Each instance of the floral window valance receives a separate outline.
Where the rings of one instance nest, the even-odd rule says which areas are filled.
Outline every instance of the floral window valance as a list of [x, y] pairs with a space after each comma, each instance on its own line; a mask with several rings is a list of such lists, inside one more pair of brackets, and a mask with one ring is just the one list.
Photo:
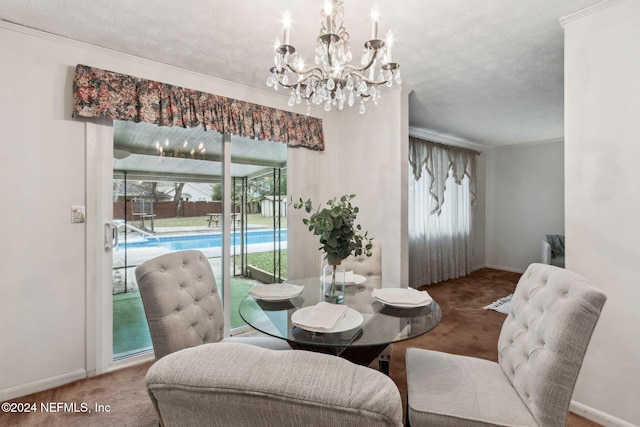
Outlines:
[[84, 117], [106, 117], [117, 120], [152, 123], [161, 126], [195, 127], [202, 125], [207, 129], [212, 129], [222, 133], [228, 133], [240, 136], [286, 143], [291, 146], [301, 146], [316, 150], [324, 150], [324, 143], [321, 119], [301, 115], [252, 103], [126, 75], [78, 64], [73, 86], [74, 94], [74, 114]]
[[414, 178], [417, 182], [422, 176], [423, 168], [428, 173], [430, 180], [429, 193], [436, 200], [436, 205], [431, 214], [440, 214], [444, 196], [447, 178], [451, 174], [456, 184], [460, 185], [466, 175], [469, 180], [469, 187], [472, 205], [475, 205], [476, 191], [476, 158], [480, 153], [463, 148], [449, 146], [409, 136], [409, 160]]

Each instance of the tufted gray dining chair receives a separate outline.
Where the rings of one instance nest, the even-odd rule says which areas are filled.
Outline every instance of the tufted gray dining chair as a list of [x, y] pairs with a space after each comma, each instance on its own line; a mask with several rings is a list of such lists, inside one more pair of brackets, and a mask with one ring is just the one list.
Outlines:
[[[156, 360], [172, 352], [206, 343], [218, 342], [223, 340], [224, 326], [223, 310], [214, 275], [208, 259], [200, 250], [186, 250], [167, 253], [146, 261], [136, 268], [136, 276], [152, 340]], [[224, 340], [247, 343], [274, 349], [291, 349], [286, 341], [270, 337], [231, 337]]]
[[510, 311], [502, 327], [498, 342], [498, 363], [481, 359], [415, 348], [408, 349], [406, 355], [408, 394], [407, 421], [414, 427], [430, 425], [441, 426], [564, 426], [576, 380], [593, 331], [607, 297], [579, 275], [555, 266], [533, 263], [520, 278], [510, 304]]

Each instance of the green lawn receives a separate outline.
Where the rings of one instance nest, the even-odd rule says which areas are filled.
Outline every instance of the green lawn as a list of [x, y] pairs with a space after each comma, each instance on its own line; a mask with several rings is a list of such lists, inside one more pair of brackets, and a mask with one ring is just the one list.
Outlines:
[[[113, 295], [113, 355], [132, 352], [152, 346], [141, 298], [138, 292], [130, 292], [121, 294]], [[241, 301], [245, 297], [252, 286], [251, 282], [242, 279], [232, 278], [231, 283], [231, 329], [239, 327], [245, 324], [239, 314], [238, 307]], [[254, 302], [255, 312], [251, 314], [253, 319], [258, 319], [263, 315]]]
[[[273, 273], [274, 268], [273, 264], [274, 252], [259, 252], [255, 253], [247, 253], [247, 263], [250, 265], [271, 273]], [[287, 250], [285, 249], [280, 251], [281, 260], [280, 271], [282, 279], [287, 277]]]
[[[231, 283], [231, 328], [233, 329], [247, 324], [242, 319], [239, 313], [239, 305], [242, 300], [247, 294], [249, 290], [253, 287], [253, 283], [249, 282], [249, 281], [237, 278], [232, 278]], [[260, 318], [265, 316], [254, 301], [252, 304], [253, 309], [248, 314], [251, 321], [260, 319]]]

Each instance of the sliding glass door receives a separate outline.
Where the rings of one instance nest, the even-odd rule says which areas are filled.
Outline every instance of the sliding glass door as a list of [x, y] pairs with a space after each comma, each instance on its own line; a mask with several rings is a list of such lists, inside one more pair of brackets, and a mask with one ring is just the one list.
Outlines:
[[[239, 315], [237, 308], [251, 287], [257, 284], [267, 284], [281, 282], [286, 279], [286, 260], [287, 240], [286, 217], [287, 207], [286, 184], [286, 168], [272, 168], [253, 175], [233, 178], [233, 207], [231, 245], [232, 253], [231, 259], [233, 276], [231, 282], [231, 327], [236, 333], [247, 329], [246, 324]], [[262, 311], [256, 308], [254, 316], [262, 316]], [[252, 321], [259, 320], [254, 317]]]
[[[284, 279], [281, 252], [286, 249], [286, 214], [286, 207], [273, 208], [273, 199], [283, 200], [286, 206], [286, 178], [286, 145], [225, 136], [212, 130], [157, 127], [153, 125], [114, 121], [113, 200], [113, 226], [119, 243], [112, 249], [113, 261], [113, 359], [117, 360], [152, 351], [151, 342], [135, 277], [135, 268], [143, 262], [158, 255], [176, 250], [197, 249], [205, 253], [212, 266], [225, 307], [225, 316], [233, 333], [244, 325], [238, 314], [237, 306], [255, 281], [269, 275], [274, 282]], [[273, 177], [278, 170], [277, 190]], [[269, 212], [264, 212], [263, 206], [270, 206]], [[229, 255], [225, 260], [225, 246]], [[252, 273], [258, 270], [266, 274]]]
[[155, 125], [114, 122], [113, 223], [118, 243], [112, 250], [113, 262], [112, 304], [113, 310], [113, 359], [117, 360], [152, 351], [152, 345], [135, 275], [136, 267], [147, 260], [168, 252], [187, 249], [199, 249], [206, 254], [220, 283], [222, 278], [222, 194], [213, 190], [221, 185], [223, 136], [215, 132], [205, 132], [201, 129], [161, 128]]

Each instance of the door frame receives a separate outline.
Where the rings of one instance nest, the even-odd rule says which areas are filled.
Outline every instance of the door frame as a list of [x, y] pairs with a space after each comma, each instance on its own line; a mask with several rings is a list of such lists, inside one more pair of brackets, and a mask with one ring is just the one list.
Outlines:
[[[112, 250], [105, 246], [106, 233], [105, 226], [113, 221], [113, 143], [114, 135], [113, 120], [105, 118], [98, 119], [85, 119], [86, 199], [86, 261], [85, 348], [85, 367], [88, 377], [148, 361], [154, 360], [153, 351], [113, 362], [113, 313], [112, 276], [113, 263]], [[230, 294], [231, 250], [229, 241], [231, 230], [231, 190], [231, 134], [223, 134], [223, 163], [222, 167], [223, 201], [223, 233], [222, 258], [224, 337], [230, 336]]]
[[85, 359], [87, 375], [91, 376], [106, 372], [112, 368], [112, 302], [111, 287], [104, 284], [112, 281], [112, 266], [111, 251], [105, 247], [105, 224], [111, 223], [113, 216], [113, 206], [111, 201], [112, 187], [113, 123], [111, 119], [85, 120], [86, 162], [86, 305], [85, 309], [86, 337]]

